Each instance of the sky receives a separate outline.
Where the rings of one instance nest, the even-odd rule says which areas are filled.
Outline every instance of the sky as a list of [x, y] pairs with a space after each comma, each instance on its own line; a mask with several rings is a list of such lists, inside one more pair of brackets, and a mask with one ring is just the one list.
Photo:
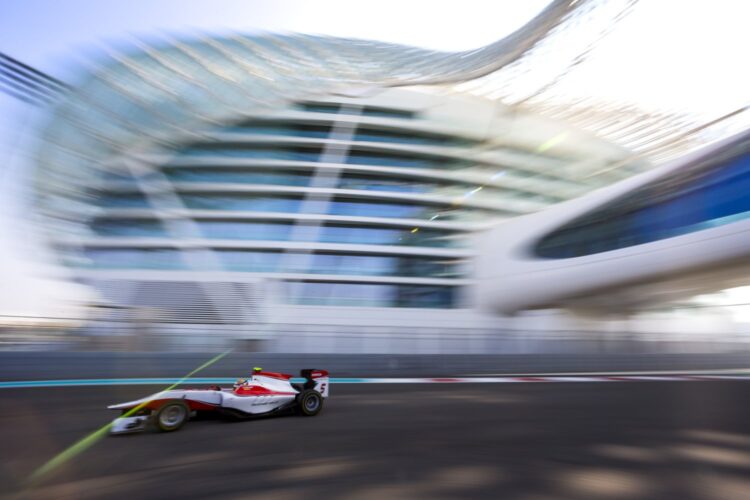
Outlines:
[[750, 39], [747, 22], [750, 17], [750, 2], [743, 0], [640, 0], [631, 14], [594, 50], [588, 65], [572, 75], [565, 85], [577, 88], [583, 95], [600, 94], [615, 98], [626, 96], [648, 108], [664, 108], [675, 111], [694, 111], [706, 114], [708, 119], [750, 101], [750, 71], [747, 64]]

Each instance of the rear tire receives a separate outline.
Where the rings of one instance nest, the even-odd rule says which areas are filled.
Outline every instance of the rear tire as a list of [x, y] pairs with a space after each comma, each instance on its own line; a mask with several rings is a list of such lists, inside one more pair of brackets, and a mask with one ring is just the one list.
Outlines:
[[164, 432], [171, 432], [179, 429], [188, 421], [190, 414], [190, 410], [187, 404], [182, 401], [171, 401], [166, 403], [156, 412], [154, 420], [158, 430]]
[[322, 410], [323, 404], [323, 399], [320, 393], [313, 389], [306, 389], [297, 396], [297, 404], [299, 413], [304, 416], [315, 416]]

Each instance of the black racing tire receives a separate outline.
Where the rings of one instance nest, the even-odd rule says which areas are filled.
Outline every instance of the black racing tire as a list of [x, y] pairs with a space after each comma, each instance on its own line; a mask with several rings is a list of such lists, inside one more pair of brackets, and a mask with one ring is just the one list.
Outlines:
[[297, 399], [297, 407], [300, 414], [304, 416], [315, 416], [322, 410], [323, 404], [323, 397], [319, 392], [313, 389], [307, 389], [298, 394]]
[[161, 406], [154, 416], [154, 422], [157, 429], [162, 432], [170, 432], [178, 430], [189, 420], [190, 414], [190, 410], [187, 404], [179, 400], [170, 401]]

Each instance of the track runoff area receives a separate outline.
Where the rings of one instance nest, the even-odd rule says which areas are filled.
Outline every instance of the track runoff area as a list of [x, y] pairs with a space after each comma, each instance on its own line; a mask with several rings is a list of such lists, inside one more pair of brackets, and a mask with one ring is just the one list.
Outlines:
[[194, 377], [201, 367], [181, 378], [123, 378], [0, 382], [0, 431], [6, 457], [0, 464], [0, 490], [23, 498], [79, 498], [437, 498], [686, 498], [747, 498], [750, 471], [750, 404], [746, 398], [750, 369], [663, 372], [547, 373], [426, 378], [333, 378], [334, 390], [322, 415], [313, 419], [273, 418], [242, 424], [208, 419], [191, 425], [182, 433], [107, 439], [111, 414], [104, 406], [115, 401], [134, 399], [172, 385], [230, 384], [235, 378]]

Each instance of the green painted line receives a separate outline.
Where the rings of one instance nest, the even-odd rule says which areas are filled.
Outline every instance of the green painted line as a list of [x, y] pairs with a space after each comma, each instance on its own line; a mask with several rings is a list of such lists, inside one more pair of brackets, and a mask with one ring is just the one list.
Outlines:
[[[81, 439], [54, 457], [32, 473], [29, 479], [31, 483], [35, 483], [43, 477], [61, 465], [71, 460], [92, 446], [97, 442], [108, 434], [112, 426], [112, 422], [110, 422]], [[220, 360], [230, 353], [231, 349], [216, 356], [204, 363], [181, 378], [165, 389], [164, 391], [170, 390], [188, 379], [196, 373]], [[126, 412], [122, 417], [128, 417], [136, 413], [149, 402], [145, 402]]]

